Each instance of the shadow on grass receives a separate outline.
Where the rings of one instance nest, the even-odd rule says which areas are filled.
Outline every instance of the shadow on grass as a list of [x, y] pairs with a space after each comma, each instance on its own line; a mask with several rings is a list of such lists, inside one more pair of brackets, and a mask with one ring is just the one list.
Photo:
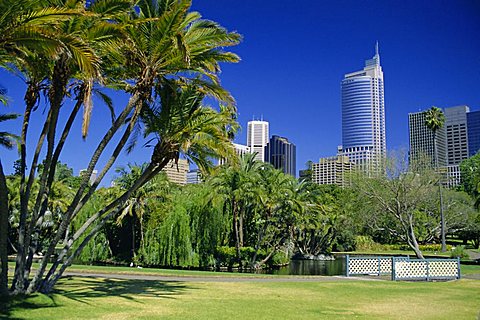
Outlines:
[[86, 276], [87, 277], [71, 277], [69, 276], [61, 279], [52, 293], [48, 295], [42, 294], [33, 294], [28, 296], [6, 297], [0, 298], [0, 319], [23, 319], [14, 316], [16, 310], [53, 308], [63, 306], [69, 303], [57, 303], [59, 296], [64, 297], [76, 302], [88, 305], [98, 303], [96, 299], [112, 297], [120, 298], [138, 302], [138, 298], [143, 297], [147, 297], [163, 299], [173, 299], [187, 290], [195, 289], [195, 288], [182, 282], [175, 282], [171, 281], [165, 282], [153, 280], [115, 279], [109, 279]]
[[165, 282], [154, 280], [118, 279], [108, 279], [91, 276], [82, 276], [81, 278], [77, 277], [66, 277], [61, 280], [58, 285], [55, 293], [76, 301], [87, 303], [92, 298], [109, 297], [113, 296], [135, 301], [135, 297], [174, 298], [174, 296], [180, 294], [187, 289], [193, 289], [193, 287], [185, 285], [183, 282]]

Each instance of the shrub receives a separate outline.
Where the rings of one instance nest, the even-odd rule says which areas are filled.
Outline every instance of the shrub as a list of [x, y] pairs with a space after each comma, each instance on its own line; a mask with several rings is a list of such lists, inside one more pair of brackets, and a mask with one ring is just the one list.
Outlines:
[[384, 246], [378, 243], [374, 242], [370, 236], [364, 235], [366, 236], [358, 236], [355, 238], [356, 246], [356, 250], [359, 251], [381, 251], [386, 250]]
[[461, 245], [454, 248], [450, 251], [450, 256], [453, 258], [469, 259], [469, 256], [465, 249], [465, 246]]

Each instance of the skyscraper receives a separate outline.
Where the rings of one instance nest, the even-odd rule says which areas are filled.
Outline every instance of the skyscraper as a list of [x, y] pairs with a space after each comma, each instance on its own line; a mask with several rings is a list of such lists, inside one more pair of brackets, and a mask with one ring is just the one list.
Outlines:
[[348, 156], [338, 155], [334, 157], [321, 158], [318, 163], [312, 163], [312, 180], [313, 182], [321, 185], [326, 184], [334, 184], [343, 187], [349, 184], [348, 178], [346, 180], [346, 175], [351, 171], [353, 167], [353, 163], [349, 161]]
[[[414, 113], [409, 113], [409, 139], [410, 161], [418, 161], [426, 156], [433, 166], [434, 164], [434, 147], [433, 132], [425, 125], [426, 115], [424, 111], [420, 112]], [[437, 146], [438, 165], [442, 167], [447, 165], [447, 148], [446, 131], [444, 126], [436, 132]]]
[[358, 168], [369, 173], [380, 173], [384, 172], [384, 160], [386, 156], [385, 119], [384, 90], [383, 72], [380, 63], [380, 57], [377, 43], [374, 57], [366, 61], [363, 70], [346, 74], [342, 82], [342, 139], [343, 155], [348, 156], [350, 160], [354, 162]]
[[479, 111], [469, 112], [467, 115], [468, 146], [469, 152], [469, 156], [473, 156], [478, 152], [480, 152], [480, 109]]
[[459, 165], [461, 161], [468, 158], [468, 147], [467, 124], [467, 114], [469, 111], [469, 107], [465, 105], [459, 106], [445, 108], [444, 112], [447, 142], [447, 158], [449, 166], [455, 165]]
[[258, 161], [264, 162], [264, 151], [269, 139], [269, 123], [266, 121], [253, 120], [248, 122], [247, 141], [247, 145], [252, 153], [258, 153], [254, 158]]
[[274, 134], [265, 148], [265, 162], [271, 163], [275, 168], [283, 171], [284, 173], [289, 174], [295, 177], [296, 175], [296, 147], [293, 143], [289, 142], [287, 138], [281, 137]]

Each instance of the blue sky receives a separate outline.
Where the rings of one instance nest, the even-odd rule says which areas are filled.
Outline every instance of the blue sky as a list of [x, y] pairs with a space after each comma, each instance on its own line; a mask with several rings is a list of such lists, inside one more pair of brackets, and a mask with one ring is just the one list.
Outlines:
[[[389, 150], [408, 147], [408, 113], [426, 109], [433, 105], [443, 107], [465, 104], [476, 110], [480, 110], [480, 1], [352, 1], [220, 0], [193, 0], [193, 9], [199, 11], [204, 18], [215, 20], [228, 29], [238, 31], [244, 38], [241, 44], [233, 50], [243, 58], [239, 64], [222, 66], [222, 84], [231, 91], [237, 102], [240, 124], [245, 128], [248, 120], [261, 117], [270, 122], [270, 133], [284, 136], [297, 145], [297, 172], [308, 159], [316, 161], [321, 157], [335, 155], [337, 146], [341, 143], [341, 118], [340, 83], [344, 74], [362, 69], [365, 61], [373, 56], [375, 42], [379, 40], [381, 61], [385, 79], [385, 94], [387, 146]], [[78, 137], [72, 138], [61, 160], [74, 167], [76, 173], [86, 165], [92, 149], [105, 126], [108, 116], [105, 108], [98, 104], [95, 107], [91, 133], [85, 142]], [[12, 103], [1, 111], [22, 113], [22, 98], [24, 87], [19, 79], [0, 71], [0, 84], [8, 88]], [[132, 154], [121, 158], [117, 164], [147, 161], [151, 151], [139, 148]], [[7, 173], [17, 156], [16, 152], [1, 150], [0, 155]], [[246, 131], [241, 131], [235, 141], [241, 143], [246, 143]], [[121, 107], [126, 101], [126, 96], [118, 95], [115, 100]], [[6, 127], [19, 132], [18, 122]], [[38, 121], [42, 117], [40, 109], [36, 115]], [[79, 123], [74, 134], [80, 136]], [[32, 122], [32, 130], [39, 126]]]

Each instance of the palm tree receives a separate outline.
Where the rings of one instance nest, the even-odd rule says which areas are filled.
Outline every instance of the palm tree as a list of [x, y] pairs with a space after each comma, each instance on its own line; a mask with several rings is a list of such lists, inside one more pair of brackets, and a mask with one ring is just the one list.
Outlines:
[[[219, 112], [201, 104], [205, 94], [197, 83], [184, 84], [182, 80], [164, 79], [164, 85], [158, 88], [156, 93], [160, 100], [148, 107], [141, 110], [141, 121], [144, 126], [144, 134], [146, 138], [151, 137], [147, 145], [153, 145], [153, 150], [150, 162], [142, 173], [123, 194], [105, 208], [90, 218], [75, 234], [72, 238], [77, 239], [85, 233], [87, 229], [96, 219], [101, 218], [75, 251], [69, 256], [56, 274], [44, 285], [43, 290], [48, 292], [61, 276], [66, 268], [76, 258], [87, 243], [109, 219], [121, 211], [130, 197], [154, 177], [171, 161], [177, 161], [181, 155], [197, 164], [202, 170], [207, 170], [212, 164], [212, 159], [231, 157], [234, 153], [233, 146], [230, 141], [231, 131], [237, 128], [234, 111], [231, 107], [221, 106]], [[62, 252], [67, 253], [69, 248], [67, 246]], [[59, 256], [58, 261], [64, 257]]]
[[[432, 106], [429, 110], [425, 111], [425, 125], [432, 131], [434, 144], [434, 158], [435, 168], [438, 173], [439, 167], [438, 159], [437, 140], [437, 133], [443, 126], [445, 121], [445, 117], [441, 109], [437, 107]], [[443, 203], [442, 187], [441, 178], [440, 178], [438, 183], [439, 185], [440, 212], [441, 222], [441, 242], [442, 252], [446, 252], [445, 226], [445, 221]]]
[[[8, 195], [8, 191], [5, 174], [4, 173], [2, 164], [0, 158], [0, 295], [6, 294], [8, 289], [8, 280], [7, 276], [8, 268], [7, 246], [8, 238], [8, 220], [9, 216]], [[4, 147], [12, 150], [15, 140], [19, 138], [15, 135], [4, 131], [0, 131], [0, 147]], [[0, 123], [5, 121], [14, 119], [19, 116], [15, 114], [0, 114]]]
[[233, 243], [234, 241], [238, 264], [241, 269], [242, 263], [240, 250], [243, 246], [244, 238], [244, 232], [243, 228], [244, 214], [247, 206], [252, 198], [252, 193], [257, 192], [256, 183], [259, 178], [259, 172], [261, 168], [261, 163], [255, 160], [256, 154], [246, 154], [241, 156], [238, 163], [232, 161], [215, 173], [209, 181], [210, 184], [217, 194], [223, 198], [224, 206], [224, 210], [228, 209], [231, 213], [232, 221]]
[[[168, 180], [165, 175], [160, 174], [153, 178], [140, 188], [133, 192], [131, 197], [126, 202], [121, 210], [121, 214], [116, 218], [116, 224], [121, 225], [126, 216], [131, 216], [133, 220], [132, 225], [132, 255], [135, 262], [136, 258], [136, 253], [135, 242], [136, 244], [135, 220], [138, 220], [140, 229], [140, 248], [143, 253], [144, 251], [145, 242], [144, 237], [144, 222], [155, 201], [167, 192], [169, 185]], [[119, 187], [123, 192], [128, 190], [142, 174], [147, 167], [147, 163], [140, 166], [129, 164], [127, 168], [122, 167], [117, 169], [116, 172], [121, 175], [115, 181], [115, 185]]]

